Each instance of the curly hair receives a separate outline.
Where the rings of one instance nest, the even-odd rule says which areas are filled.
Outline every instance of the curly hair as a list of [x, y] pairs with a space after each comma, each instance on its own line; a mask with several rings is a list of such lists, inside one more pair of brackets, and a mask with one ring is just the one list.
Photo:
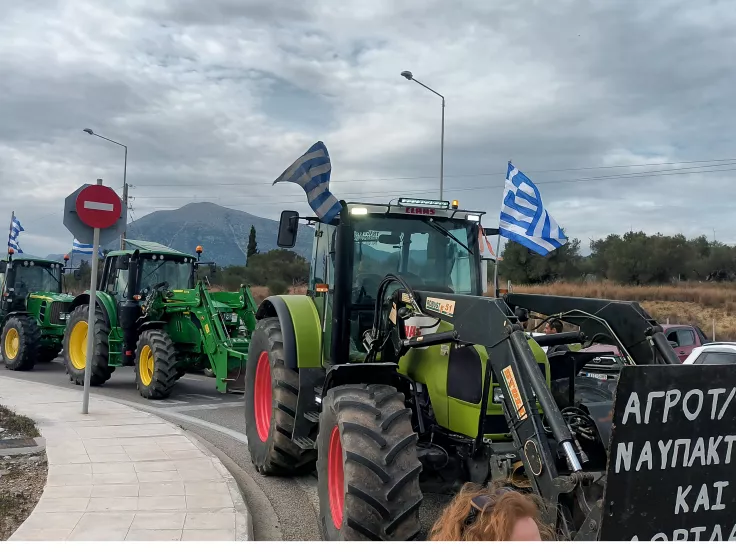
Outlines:
[[430, 531], [428, 541], [509, 541], [515, 525], [518, 520], [528, 517], [535, 521], [543, 541], [557, 540], [554, 530], [541, 521], [541, 499], [534, 494], [515, 491], [509, 481], [495, 481], [486, 487], [471, 483], [466, 483], [437, 520]]

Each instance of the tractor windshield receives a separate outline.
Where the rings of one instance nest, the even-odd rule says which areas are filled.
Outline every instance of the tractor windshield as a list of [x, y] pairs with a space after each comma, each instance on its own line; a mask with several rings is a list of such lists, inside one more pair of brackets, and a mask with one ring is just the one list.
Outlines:
[[404, 277], [409, 285], [421, 288], [460, 294], [481, 294], [478, 288], [477, 227], [463, 220], [427, 219], [420, 217], [372, 217], [354, 218], [354, 288], [361, 288], [361, 295], [373, 297], [382, 278], [390, 272]]
[[171, 260], [153, 260], [144, 258], [142, 262], [141, 280], [138, 286], [141, 290], [152, 287], [162, 282], [168, 282], [168, 289], [190, 289], [194, 287], [193, 282], [193, 272], [194, 264]]
[[41, 265], [25, 266], [22, 261], [14, 261], [13, 266], [15, 273], [15, 283], [14, 285], [17, 295], [26, 295], [32, 292], [61, 292], [61, 266], [50, 267]]

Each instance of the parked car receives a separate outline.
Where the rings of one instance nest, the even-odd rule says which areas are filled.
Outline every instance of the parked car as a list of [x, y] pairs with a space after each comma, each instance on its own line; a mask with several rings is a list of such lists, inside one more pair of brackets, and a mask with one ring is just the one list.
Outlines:
[[702, 346], [696, 347], [683, 362], [683, 364], [736, 364], [736, 342], [710, 342]]
[[704, 333], [698, 326], [674, 324], [663, 324], [662, 327], [666, 337], [671, 342], [676, 353], [682, 362], [697, 348], [711, 342]]

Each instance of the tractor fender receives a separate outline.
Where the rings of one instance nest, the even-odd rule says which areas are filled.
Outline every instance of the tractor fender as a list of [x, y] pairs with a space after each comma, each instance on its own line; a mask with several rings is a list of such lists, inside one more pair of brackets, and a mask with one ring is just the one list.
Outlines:
[[[115, 300], [108, 294], [104, 292], [98, 291], [96, 293], [96, 304], [101, 308], [105, 321], [111, 328], [118, 325], [117, 322], [117, 306]], [[71, 312], [79, 306], [85, 304], [89, 304], [90, 297], [88, 291], [75, 297], [71, 304], [70, 311]]]
[[256, 313], [256, 321], [268, 317], [278, 317], [284, 341], [284, 360], [287, 367], [293, 370], [297, 370], [301, 368], [322, 368], [322, 339], [320, 318], [311, 297], [298, 295], [281, 295], [267, 297], [259, 307]]
[[167, 324], [167, 322], [162, 320], [152, 320], [154, 321], [149, 321], [142, 324], [139, 328], [139, 333], [142, 333], [143, 331], [155, 328], [164, 328]]

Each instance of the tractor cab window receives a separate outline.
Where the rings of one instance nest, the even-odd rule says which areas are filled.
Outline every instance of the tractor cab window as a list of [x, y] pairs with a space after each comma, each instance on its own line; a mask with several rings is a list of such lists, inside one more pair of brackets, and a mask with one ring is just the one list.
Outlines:
[[149, 289], [162, 282], [167, 282], [169, 289], [191, 289], [193, 286], [193, 273], [194, 263], [184, 262], [176, 260], [155, 260], [151, 258], [143, 258], [141, 265], [141, 278], [138, 286], [140, 290]]
[[369, 304], [375, 301], [378, 286], [385, 275], [392, 273], [402, 277], [414, 288], [449, 293], [478, 295], [478, 263], [474, 261], [477, 254], [477, 228], [461, 220], [433, 219], [414, 217], [378, 217], [354, 218], [354, 249], [353, 304]]
[[14, 260], [13, 267], [15, 271], [15, 282], [14, 286], [17, 295], [25, 295], [32, 292], [44, 291], [53, 292], [61, 292], [61, 266], [54, 267], [39, 265], [27, 265], [21, 260]]

